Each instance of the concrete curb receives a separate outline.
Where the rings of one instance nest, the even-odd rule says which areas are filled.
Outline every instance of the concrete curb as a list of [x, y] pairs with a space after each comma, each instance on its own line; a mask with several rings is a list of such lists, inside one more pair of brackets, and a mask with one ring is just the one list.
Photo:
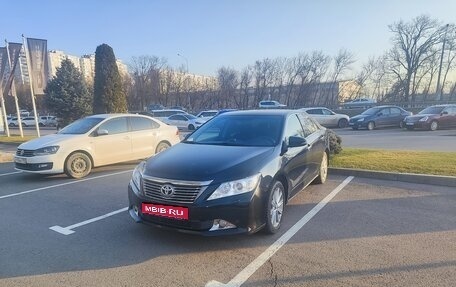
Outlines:
[[345, 168], [329, 168], [329, 172], [336, 175], [353, 176], [368, 178], [380, 179], [383, 180], [398, 181], [414, 183], [434, 185], [443, 186], [456, 187], [456, 176], [440, 176], [419, 174], [405, 173], [398, 173], [375, 171], [365, 170]]

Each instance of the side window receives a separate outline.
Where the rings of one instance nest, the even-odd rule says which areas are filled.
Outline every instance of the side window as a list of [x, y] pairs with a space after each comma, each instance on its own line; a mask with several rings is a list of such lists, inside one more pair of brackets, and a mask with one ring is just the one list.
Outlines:
[[447, 112], [449, 116], [450, 115], [454, 113], [453, 112], [452, 107], [447, 107], [441, 112]]
[[287, 123], [285, 129], [285, 137], [288, 138], [291, 136], [294, 136], [305, 137], [305, 135], [300, 122], [297, 116], [295, 115], [293, 115], [288, 118]]
[[304, 137], [306, 137], [312, 134], [318, 130], [320, 130], [319, 129], [318, 125], [315, 124], [313, 120], [309, 118], [302, 115], [299, 115], [299, 119], [302, 125], [302, 127], [304, 131]]
[[127, 118], [125, 117], [119, 117], [121, 118], [116, 118], [109, 120], [101, 125], [98, 129], [99, 130], [107, 130], [109, 135], [123, 133], [128, 132]]
[[382, 109], [380, 112], [382, 113], [382, 116], [389, 116], [390, 114], [390, 109], [388, 108], [384, 108], [386, 109]]
[[323, 109], [321, 110], [323, 115], [332, 115], [332, 112], [330, 110], [326, 109]]
[[305, 111], [309, 114], [318, 115], [319, 115], [323, 114], [321, 109], [312, 109], [310, 110]]
[[184, 116], [180, 115], [176, 115], [176, 118], [181, 121], [188, 121], [188, 119]]
[[401, 113], [400, 109], [396, 108], [391, 108], [390, 111], [392, 115], [397, 115]]
[[130, 120], [132, 131], [137, 131], [151, 129], [155, 129], [159, 127], [159, 124], [154, 121], [153, 120], [141, 117], [130, 117]]
[[173, 115], [169, 117], [169, 120], [179, 120], [177, 116], [178, 115]]

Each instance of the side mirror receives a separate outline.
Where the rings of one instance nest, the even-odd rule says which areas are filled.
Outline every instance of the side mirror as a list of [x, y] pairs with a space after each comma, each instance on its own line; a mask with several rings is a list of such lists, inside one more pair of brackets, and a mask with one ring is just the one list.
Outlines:
[[102, 129], [97, 131], [97, 136], [102, 136], [107, 135], [109, 134], [108, 130]]
[[288, 142], [288, 146], [291, 147], [299, 147], [307, 145], [307, 143], [306, 139], [298, 136], [290, 136]]
[[381, 112], [376, 115], [378, 116], [383, 116], [383, 112], [382, 114]]

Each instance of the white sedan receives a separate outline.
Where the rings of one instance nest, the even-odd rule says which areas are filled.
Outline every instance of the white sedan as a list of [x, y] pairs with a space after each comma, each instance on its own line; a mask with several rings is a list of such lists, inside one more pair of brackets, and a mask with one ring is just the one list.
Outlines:
[[147, 158], [160, 152], [175, 144], [180, 142], [179, 133], [176, 127], [169, 126], [148, 116], [129, 114], [104, 114], [90, 116], [76, 121], [62, 129], [58, 133], [41, 137], [24, 143], [18, 147], [14, 160], [16, 169], [27, 172], [46, 174], [66, 173], [70, 178], [81, 178], [89, 174], [93, 167]]
[[321, 125], [327, 127], [333, 127], [344, 128], [348, 126], [349, 122], [349, 116], [344, 114], [338, 114], [327, 108], [323, 107], [313, 107], [309, 108], [304, 108], [300, 110], [308, 114], [313, 118]]
[[177, 114], [171, 116], [164, 120], [163, 120], [166, 124], [170, 125], [175, 126], [179, 129], [186, 130], [194, 130], [198, 128], [208, 120], [210, 119], [208, 118], [197, 118], [196, 116], [188, 114]]

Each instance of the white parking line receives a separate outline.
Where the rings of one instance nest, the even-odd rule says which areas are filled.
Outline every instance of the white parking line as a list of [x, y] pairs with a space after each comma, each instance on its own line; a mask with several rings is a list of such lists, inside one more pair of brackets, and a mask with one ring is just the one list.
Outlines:
[[239, 287], [246, 281], [285, 244], [311, 219], [333, 198], [355, 177], [349, 176], [328, 195], [286, 232], [268, 248], [253, 261], [234, 277], [231, 281], [226, 284], [224, 284], [214, 280], [209, 282], [204, 286], [209, 287]]
[[128, 206], [124, 208], [120, 209], [106, 214], [101, 216], [97, 217], [78, 223], [65, 227], [58, 226], [58, 225], [50, 227], [48, 228], [50, 229], [61, 234], [65, 235], [69, 235], [74, 233], [75, 231], [72, 230], [72, 229], [98, 221], [114, 215], [128, 210]]
[[70, 185], [83, 182], [97, 179], [112, 176], [130, 172], [134, 171], [132, 170], [126, 170], [128, 171], [124, 171], [110, 174], [102, 175], [84, 179], [77, 180], [60, 184], [53, 185], [34, 189], [16, 193], [0, 196], [0, 199], [4, 199], [6, 198], [13, 197], [34, 192], [63, 186]]
[[17, 172], [13, 172], [2, 174], [0, 174], [0, 177], [14, 174], [22, 173], [22, 171], [15, 171]]

